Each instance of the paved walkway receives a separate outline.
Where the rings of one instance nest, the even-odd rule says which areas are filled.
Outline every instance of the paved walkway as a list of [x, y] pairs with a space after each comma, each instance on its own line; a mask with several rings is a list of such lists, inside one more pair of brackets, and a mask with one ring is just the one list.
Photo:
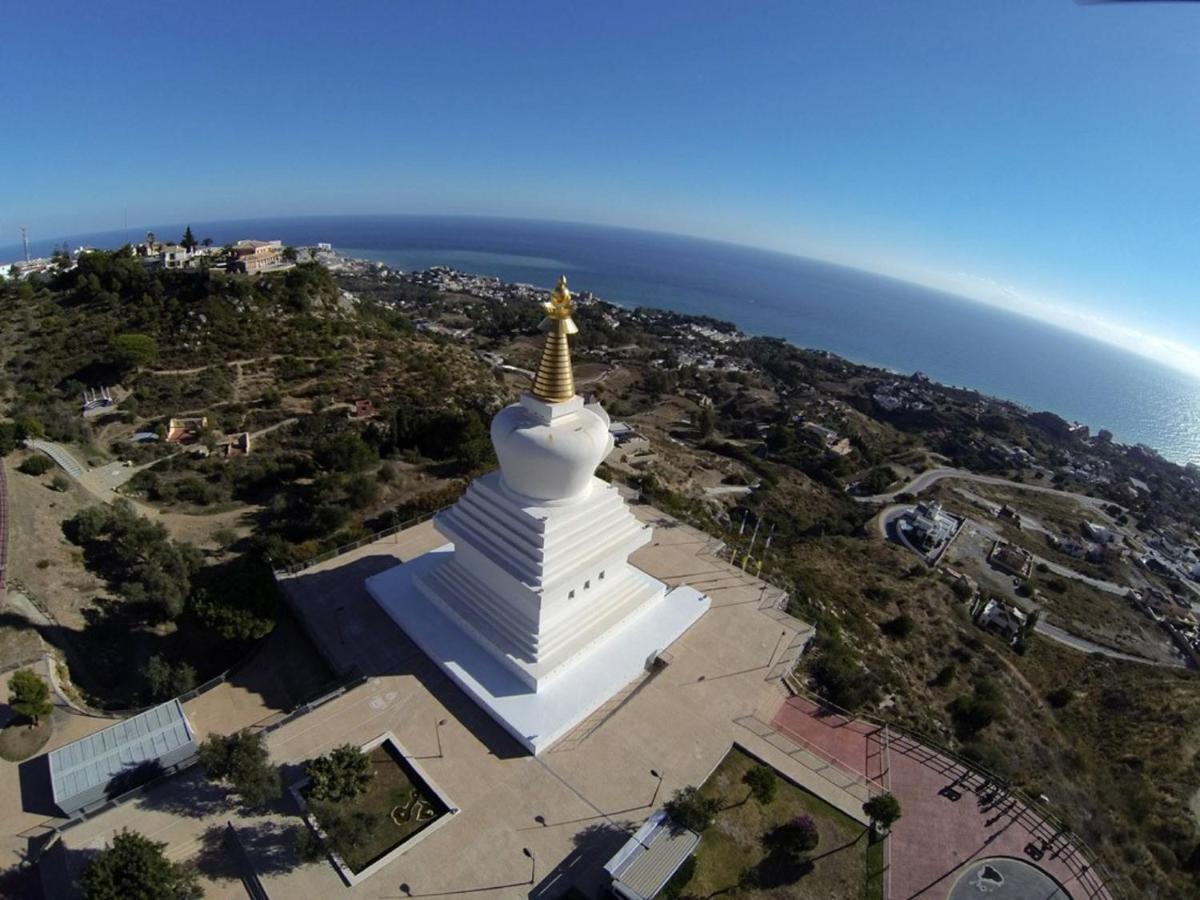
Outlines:
[[773, 722], [779, 730], [820, 749], [866, 779], [884, 781], [900, 802], [904, 814], [893, 828], [890, 840], [889, 897], [893, 900], [945, 900], [962, 866], [970, 861], [995, 856], [1011, 856], [1034, 863], [1061, 882], [1074, 898], [1111, 898], [1075, 847], [1057, 836], [1055, 828], [1014, 797], [1000, 793], [972, 770], [911, 738], [864, 721], [830, 713], [804, 697], [792, 697], [780, 707]]

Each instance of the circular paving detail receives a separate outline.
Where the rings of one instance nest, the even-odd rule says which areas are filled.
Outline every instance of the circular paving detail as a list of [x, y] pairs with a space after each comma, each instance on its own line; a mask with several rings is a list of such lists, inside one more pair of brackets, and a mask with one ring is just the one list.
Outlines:
[[972, 861], [961, 868], [952, 887], [947, 895], [947, 900], [1029, 900], [1070, 900], [1070, 894], [1052, 877], [1031, 863], [1019, 859], [1006, 857], [995, 857]]

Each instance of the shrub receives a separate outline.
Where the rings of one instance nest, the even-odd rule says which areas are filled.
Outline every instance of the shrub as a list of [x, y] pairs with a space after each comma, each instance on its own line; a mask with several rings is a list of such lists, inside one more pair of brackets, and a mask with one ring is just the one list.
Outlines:
[[297, 856], [302, 863], [306, 864], [320, 861], [325, 856], [325, 850], [320, 840], [310, 828], [303, 824], [294, 826], [292, 830], [294, 844]]
[[121, 500], [109, 506], [96, 506], [83, 510], [63, 526], [73, 541], [87, 547], [89, 563], [101, 567], [127, 601], [140, 605], [156, 618], [171, 619], [181, 612], [191, 589], [191, 579], [203, 563], [199, 551], [189, 545], [171, 541], [165, 527], [160, 523], [152, 522], [136, 513], [127, 501]]
[[1047, 700], [1055, 709], [1061, 709], [1069, 705], [1074, 698], [1074, 692], [1068, 687], [1063, 686], [1052, 690], [1045, 696]]
[[150, 336], [139, 334], [121, 334], [113, 337], [110, 343], [110, 348], [109, 358], [113, 365], [122, 370], [134, 369], [148, 364], [158, 358], [158, 349], [156, 341]]
[[365, 792], [373, 776], [369, 757], [357, 747], [347, 744], [335, 748], [326, 754], [308, 762], [307, 771], [310, 781], [308, 796], [314, 800], [336, 802], [352, 799]]
[[271, 764], [262, 735], [243, 730], [227, 736], [212, 735], [199, 746], [199, 759], [209, 778], [229, 785], [248, 806], [262, 807], [281, 796], [280, 776], [277, 768]]
[[321, 467], [328, 470], [346, 472], [356, 472], [374, 463], [378, 458], [376, 450], [365, 442], [356, 431], [345, 431], [321, 437], [314, 446], [314, 457]]
[[906, 614], [901, 614], [883, 623], [880, 627], [884, 634], [890, 637], [897, 638], [907, 638], [912, 632], [914, 627], [914, 623], [911, 617]]
[[208, 567], [196, 576], [197, 588], [190, 599], [190, 610], [204, 627], [214, 631], [226, 640], [249, 641], [263, 637], [274, 628], [278, 606], [278, 591], [270, 568], [248, 556], [241, 556], [224, 563]]
[[29, 669], [19, 669], [12, 674], [9, 684], [10, 693], [9, 704], [17, 714], [30, 720], [31, 725], [37, 725], [42, 717], [50, 714], [53, 708], [49, 698], [49, 689], [46, 681]]
[[0, 422], [0, 457], [6, 456], [16, 448], [19, 436], [18, 431], [18, 426], [13, 422]]
[[58, 472], [51, 480], [51, 487], [58, 492], [66, 492], [70, 487], [70, 482], [65, 476]]
[[29, 457], [22, 461], [18, 467], [18, 471], [33, 476], [39, 476], [50, 470], [54, 465], [53, 461], [44, 455], [38, 454]]
[[981, 679], [975, 686], [973, 694], [959, 696], [950, 705], [950, 710], [954, 718], [961, 737], [968, 739], [984, 729], [999, 717], [1001, 713], [999, 693], [991, 683]]
[[676, 791], [664, 807], [669, 816], [681, 827], [700, 833], [709, 828], [720, 809], [720, 802], [715, 798], [703, 796], [696, 786], [687, 786]]
[[814, 820], [809, 815], [801, 815], [777, 828], [777, 846], [789, 855], [796, 857], [801, 857], [810, 852], [818, 846], [820, 838], [819, 830]]
[[940, 687], [948, 686], [954, 679], [957, 673], [957, 668], [953, 663], [949, 663], [941, 668], [933, 680], [934, 685]]
[[770, 767], [759, 764], [749, 769], [743, 777], [743, 781], [750, 789], [751, 793], [760, 805], [767, 806], [775, 799], [778, 787], [778, 780], [775, 771]]
[[142, 671], [151, 697], [158, 702], [176, 697], [193, 689], [196, 683], [196, 670], [186, 662], [181, 662], [174, 666], [160, 655], [155, 655], [150, 658]]
[[363, 810], [346, 810], [337, 805], [321, 801], [316, 801], [309, 804], [309, 809], [334, 848], [344, 855], [347, 850], [354, 850], [364, 846], [372, 840], [381, 822], [380, 818]]
[[220, 528], [213, 532], [212, 537], [213, 542], [220, 548], [226, 550], [236, 543], [238, 539], [237, 532], [230, 528]]
[[871, 820], [872, 826], [887, 830], [901, 817], [901, 809], [899, 801], [890, 793], [883, 793], [869, 799], [863, 805], [863, 810]]
[[823, 644], [810, 659], [809, 670], [821, 695], [831, 702], [848, 710], [852, 710], [874, 701], [879, 696], [873, 677], [860, 667], [842, 642], [826, 639]]

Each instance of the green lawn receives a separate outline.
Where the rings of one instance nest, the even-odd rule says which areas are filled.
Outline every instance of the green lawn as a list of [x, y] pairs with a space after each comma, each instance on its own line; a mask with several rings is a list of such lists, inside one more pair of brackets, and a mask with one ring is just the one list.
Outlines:
[[[705, 795], [718, 798], [724, 807], [711, 827], [704, 833], [697, 851], [696, 874], [683, 890], [683, 896], [708, 897], [716, 893], [728, 897], [811, 898], [815, 900], [859, 900], [865, 896], [879, 896], [868, 883], [868, 861], [876, 873], [881, 868], [882, 854], [874, 847], [869, 849], [864, 827], [812, 794], [780, 778], [776, 798], [765, 809], [749, 796], [749, 790], [741, 779], [757, 761], [735, 746], [701, 788]], [[820, 831], [820, 843], [812, 854], [809, 867], [767, 853], [762, 844], [763, 835], [801, 814], [813, 818]], [[760, 887], [748, 891], [737, 887], [740, 874], [749, 867], [758, 871]]]
[[[350, 800], [337, 803], [310, 803], [310, 808], [322, 826], [334, 850], [355, 873], [360, 871], [447, 812], [446, 808], [431, 791], [426, 788], [410, 765], [387, 745], [380, 745], [368, 753], [374, 774], [365, 794]], [[362, 816], [367, 827], [355, 830], [337, 827], [330, 819]], [[422, 806], [414, 806], [419, 800]]]

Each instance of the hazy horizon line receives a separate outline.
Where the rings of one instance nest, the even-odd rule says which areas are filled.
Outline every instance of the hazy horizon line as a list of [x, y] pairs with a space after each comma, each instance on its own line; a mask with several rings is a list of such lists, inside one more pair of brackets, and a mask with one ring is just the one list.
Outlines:
[[[82, 238], [121, 236], [121, 243], [134, 241], [143, 232], [196, 226], [321, 219], [417, 218], [510, 221], [601, 228], [696, 240], [835, 266], [937, 291], [957, 300], [989, 306], [1113, 346], [1200, 380], [1200, 350], [1159, 335], [1145, 332], [1126, 322], [1115, 321], [1063, 302], [1054, 302], [989, 277], [961, 272], [926, 272], [916, 269], [809, 253], [781, 247], [748, 244], [726, 238], [685, 231], [673, 231], [604, 222], [479, 213], [370, 213], [328, 213], [236, 216], [232, 218], [160, 224], [152, 227], [136, 226], [98, 231], [81, 231], [31, 243], [48, 247]], [[17, 251], [16, 262], [22, 249], [20, 243], [0, 247], [0, 254]]]

